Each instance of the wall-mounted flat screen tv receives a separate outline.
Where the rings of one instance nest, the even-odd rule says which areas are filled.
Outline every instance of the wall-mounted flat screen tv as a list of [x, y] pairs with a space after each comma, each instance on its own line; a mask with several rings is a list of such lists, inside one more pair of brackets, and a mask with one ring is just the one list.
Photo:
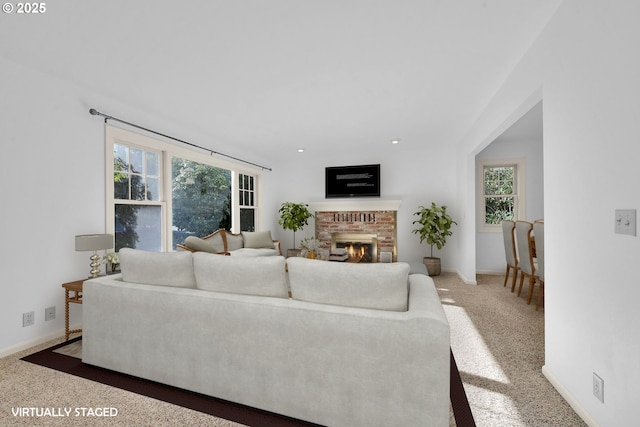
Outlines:
[[373, 165], [342, 166], [336, 167], [326, 167], [325, 178], [325, 193], [326, 198], [370, 197], [380, 197], [380, 163]]

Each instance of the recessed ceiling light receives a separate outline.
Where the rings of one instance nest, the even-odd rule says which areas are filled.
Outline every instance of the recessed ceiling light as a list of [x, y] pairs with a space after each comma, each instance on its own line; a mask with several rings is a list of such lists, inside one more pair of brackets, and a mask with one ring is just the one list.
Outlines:
[[297, 151], [300, 153], [303, 153], [305, 150], [303, 148], [299, 148]]
[[393, 144], [397, 144], [401, 141], [399, 139], [395, 139], [390, 142]]

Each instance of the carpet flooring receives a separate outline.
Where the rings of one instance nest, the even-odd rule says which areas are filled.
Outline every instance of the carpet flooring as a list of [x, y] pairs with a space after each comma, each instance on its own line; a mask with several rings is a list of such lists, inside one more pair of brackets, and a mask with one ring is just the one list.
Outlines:
[[[502, 286], [503, 276], [478, 276], [478, 286], [465, 285], [454, 273], [444, 273], [434, 279], [451, 327], [451, 346], [476, 425], [491, 427], [546, 427], [581, 427], [586, 425], [540, 373], [544, 360], [544, 310], [536, 311], [534, 306], [527, 305], [524, 296], [518, 297]], [[237, 427], [244, 425], [183, 407], [23, 361], [21, 358], [64, 342], [61, 338], [0, 359], [0, 426], [172, 426], [176, 425], [189, 426]], [[107, 406], [119, 409], [117, 417], [77, 417], [71, 418], [15, 416], [11, 413], [13, 408], [98, 408]], [[457, 427], [467, 427], [462, 419]]]

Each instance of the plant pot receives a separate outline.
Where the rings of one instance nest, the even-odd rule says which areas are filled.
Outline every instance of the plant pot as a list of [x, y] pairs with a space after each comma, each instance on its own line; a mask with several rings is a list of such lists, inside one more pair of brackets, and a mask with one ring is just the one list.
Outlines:
[[300, 255], [301, 249], [287, 249], [287, 258], [292, 257], [297, 257]]
[[441, 274], [441, 259], [436, 257], [424, 257], [423, 262], [427, 269], [429, 277], [430, 276], [437, 276]]

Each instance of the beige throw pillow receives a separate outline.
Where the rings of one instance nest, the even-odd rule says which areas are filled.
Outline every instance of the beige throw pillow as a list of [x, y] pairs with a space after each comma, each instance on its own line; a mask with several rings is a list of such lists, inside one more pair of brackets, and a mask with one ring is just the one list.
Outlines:
[[274, 249], [274, 244], [271, 235], [270, 231], [256, 232], [247, 232], [243, 231], [242, 234], [244, 241], [244, 248], [269, 248]]
[[195, 236], [189, 236], [184, 240], [184, 245], [191, 249], [195, 251], [201, 251], [213, 253], [222, 252], [224, 251], [224, 245], [221, 238], [217, 239], [213, 238], [207, 239], [206, 240]]

